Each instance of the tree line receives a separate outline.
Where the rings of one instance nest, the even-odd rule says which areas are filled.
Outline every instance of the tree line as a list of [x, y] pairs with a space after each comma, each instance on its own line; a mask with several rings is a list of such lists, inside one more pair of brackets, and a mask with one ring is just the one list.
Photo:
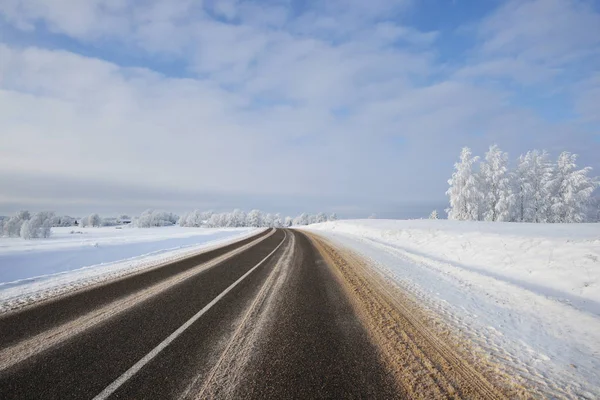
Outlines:
[[579, 168], [576, 163], [577, 155], [567, 152], [561, 153], [556, 161], [551, 160], [547, 151], [534, 150], [520, 156], [513, 169], [510, 168], [508, 154], [500, 149], [496, 144], [489, 148], [482, 161], [467, 147], [462, 149], [459, 160], [454, 167], [454, 172], [448, 182], [450, 186], [446, 193], [449, 198], [450, 207], [446, 211], [450, 220], [529, 222], [538, 223], [564, 223], [597, 222], [600, 217], [600, 202], [592, 197], [593, 192], [600, 184], [598, 178], [589, 176], [591, 167]]
[[184, 214], [179, 220], [179, 225], [189, 227], [283, 227], [298, 226], [337, 220], [337, 215], [334, 213], [328, 216], [324, 213], [312, 214], [303, 213], [295, 217], [288, 216], [284, 217], [280, 214], [265, 213], [259, 210], [255, 209], [247, 213], [239, 209], [236, 209], [231, 212], [217, 213], [210, 211], [203, 211], [197, 210]]
[[336, 220], [338, 216], [334, 213], [328, 216], [324, 213], [312, 214], [305, 213], [293, 218], [288, 216], [284, 217], [279, 214], [265, 213], [256, 209], [247, 213], [239, 209], [235, 209], [231, 212], [216, 213], [212, 211], [204, 211], [196, 210], [186, 213], [180, 217], [173, 213], [158, 210], [148, 209], [135, 219], [125, 215], [103, 218], [97, 213], [93, 213], [81, 218], [57, 215], [53, 212], [44, 211], [33, 214], [26, 210], [20, 211], [9, 217], [0, 217], [0, 236], [11, 237], [21, 237], [26, 239], [45, 238], [51, 237], [51, 227], [66, 227], [70, 226], [89, 227], [114, 226], [128, 224], [142, 228], [169, 226], [178, 225], [182, 227], [207, 227], [211, 228], [228, 227], [284, 227], [297, 226]]

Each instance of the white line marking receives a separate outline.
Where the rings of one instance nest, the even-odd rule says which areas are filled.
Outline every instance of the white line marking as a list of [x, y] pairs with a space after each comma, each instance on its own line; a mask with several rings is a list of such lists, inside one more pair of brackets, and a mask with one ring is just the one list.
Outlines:
[[91, 311], [77, 318], [45, 331], [27, 339], [21, 341], [10, 347], [0, 350], [0, 371], [10, 367], [26, 359], [50, 348], [108, 319], [116, 317], [136, 305], [171, 288], [200, 273], [216, 266], [265, 240], [275, 233], [275, 228], [266, 235], [259, 237], [253, 241], [204, 263], [161, 281], [151, 286], [128, 295]]
[[287, 232], [284, 231], [285, 236], [280, 244], [262, 260], [227, 288], [186, 322], [140, 360], [108, 386], [99, 394], [92, 399], [95, 400], [105, 400], [127, 381], [133, 376], [170, 344], [204, 314], [256, 269], [260, 266], [272, 255], [277, 251], [287, 238]]

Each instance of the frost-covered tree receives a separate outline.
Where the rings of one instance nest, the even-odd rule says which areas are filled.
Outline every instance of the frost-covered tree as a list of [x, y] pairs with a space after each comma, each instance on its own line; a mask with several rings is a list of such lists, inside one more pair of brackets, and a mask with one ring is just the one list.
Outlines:
[[203, 226], [206, 222], [202, 212], [198, 210], [193, 211], [185, 214], [180, 217], [179, 222], [179, 226], [192, 227], [199, 227]]
[[102, 219], [97, 213], [93, 213], [88, 216], [81, 219], [80, 224], [81, 227], [98, 227], [102, 226]]
[[283, 227], [283, 220], [281, 214], [277, 213], [276, 213], [274, 217], [273, 223], [273, 227], [280, 228], [278, 227]]
[[338, 218], [336, 213], [332, 213], [329, 217], [329, 221], [336, 221]]
[[516, 170], [511, 174], [514, 197], [513, 207], [511, 213], [511, 220], [519, 222], [525, 221], [530, 205], [533, 193], [529, 175], [531, 167], [530, 164], [530, 151], [525, 155], [521, 155], [518, 160]]
[[577, 155], [566, 152], [562, 152], [559, 157], [554, 169], [554, 176], [552, 182], [552, 193], [550, 211], [550, 222], [565, 223], [571, 223], [584, 222], [586, 217], [587, 210], [592, 193], [598, 185], [598, 181], [588, 176], [592, 168], [588, 167], [581, 169], [577, 169], [576, 161]]
[[513, 196], [508, 168], [508, 154], [500, 150], [497, 145], [492, 145], [489, 149], [485, 156], [485, 161], [480, 164], [479, 191], [482, 195], [482, 203], [483, 219], [487, 221], [508, 221], [510, 218], [510, 213], [514, 197]]
[[231, 226], [234, 227], [242, 227], [246, 225], [246, 221], [247, 217], [245, 212], [239, 209], [235, 209], [231, 214], [230, 221]]
[[21, 228], [24, 222], [31, 218], [31, 214], [25, 210], [19, 211], [13, 216], [6, 221], [4, 225], [4, 235], [11, 237], [19, 237], [21, 232]]
[[274, 215], [270, 213], [268, 213], [264, 215], [262, 223], [262, 226], [267, 227], [273, 227]]
[[49, 212], [38, 212], [29, 219], [24, 221], [21, 227], [20, 232], [20, 236], [25, 239], [46, 238], [50, 237], [51, 233], [52, 219], [55, 213]]
[[207, 213], [196, 210], [185, 214], [178, 220], [178, 224], [183, 227], [198, 227], [202, 226], [214, 228], [223, 227], [288, 227], [294, 225], [307, 225], [318, 220], [326, 221], [327, 217], [323, 212], [318, 215], [303, 214], [293, 219], [290, 217], [283, 217], [279, 214], [264, 213], [259, 210], [253, 210], [247, 214], [239, 209], [237, 209], [232, 212], [216, 213], [211, 212]]
[[316, 223], [320, 223], [327, 222], [328, 219], [325, 213], [321, 212], [317, 214], [315, 220]]
[[305, 213], [302, 213], [302, 214], [294, 218], [293, 223], [293, 225], [298, 226], [308, 225], [309, 223], [309, 215]]
[[446, 193], [449, 198], [450, 206], [446, 211], [448, 214], [448, 219], [455, 220], [477, 220], [479, 217], [479, 207], [481, 198], [481, 194], [478, 187], [478, 180], [476, 175], [473, 171], [473, 165], [478, 161], [479, 157], [472, 157], [471, 151], [468, 147], [464, 147], [461, 151], [459, 162], [455, 163], [454, 167], [455, 171], [452, 176], [448, 181], [450, 186]]
[[247, 226], [252, 227], [259, 227], [263, 226], [263, 219], [262, 212], [256, 209], [254, 209], [247, 214]]
[[430, 213], [429, 218], [430, 219], [436, 220], [440, 218], [438, 218], [438, 214], [437, 210], [434, 210]]
[[178, 225], [182, 227], [186, 227], [189, 226], [187, 220], [188, 220], [188, 216], [192, 213], [185, 213], [181, 215], [178, 221]]
[[130, 223], [131, 222], [131, 218], [126, 214], [122, 214], [117, 217], [117, 223], [122, 224], [126, 223]]
[[55, 227], [65, 227], [74, 226], [77, 222], [76, 218], [64, 215], [65, 216], [54, 216], [52, 219], [52, 226]]
[[177, 223], [180, 218], [175, 214], [157, 210], [149, 209], [144, 211], [136, 221], [136, 226], [141, 228], [152, 227], [156, 227], [169, 226], [173, 225]]
[[520, 157], [515, 173], [515, 181], [513, 185], [515, 193], [514, 213], [516, 221], [531, 222], [547, 222], [548, 213], [551, 203], [551, 186], [553, 174], [553, 169], [547, 152], [543, 151], [533, 150]]
[[600, 196], [596, 196], [598, 197], [591, 198], [590, 201], [589, 205], [588, 210], [587, 222], [600, 222]]

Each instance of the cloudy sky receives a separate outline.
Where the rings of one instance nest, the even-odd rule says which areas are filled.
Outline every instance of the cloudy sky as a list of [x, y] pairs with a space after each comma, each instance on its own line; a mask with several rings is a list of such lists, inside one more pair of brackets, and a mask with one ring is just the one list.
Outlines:
[[428, 210], [445, 204], [446, 181], [462, 146], [470, 146], [478, 155], [495, 142], [514, 157], [531, 148], [545, 148], [554, 155], [563, 150], [579, 153], [581, 163], [600, 171], [600, 2], [583, 0], [307, 0], [1, 0], [0, 5], [0, 215], [19, 208], [48, 209], [74, 214], [94, 211], [135, 213], [149, 207], [178, 212], [194, 208], [229, 209], [235, 207], [292, 213], [303, 211], [335, 211], [344, 216], [404, 216], [408, 210]]

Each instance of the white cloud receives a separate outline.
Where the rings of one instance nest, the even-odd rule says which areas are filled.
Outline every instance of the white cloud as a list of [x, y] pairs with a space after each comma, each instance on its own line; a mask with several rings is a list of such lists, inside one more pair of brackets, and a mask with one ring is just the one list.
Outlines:
[[596, 73], [589, 78], [578, 83], [573, 86], [573, 92], [576, 103], [576, 109], [586, 122], [600, 122], [600, 73]]
[[559, 65], [569, 62], [574, 61], [593, 52], [597, 54], [600, 41], [600, 15], [595, 11], [591, 2], [579, 0], [511, 0], [504, 5], [483, 22], [480, 29], [480, 34], [484, 40], [483, 50], [486, 54], [495, 55], [516, 55], [522, 59], [545, 63], [552, 65]]
[[107, 32], [113, 34], [126, 35], [128, 24], [127, 16], [123, 14], [128, 4], [128, 0], [90, 0], [82, 1], [60, 0], [5, 0], [0, 3], [0, 11], [8, 21], [23, 29], [33, 29], [37, 22], [44, 21], [51, 31], [61, 33], [80, 38], [97, 38]]
[[524, 85], [537, 84], [546, 82], [561, 72], [559, 69], [540, 66], [518, 58], [506, 57], [503, 57], [481, 62], [463, 67], [458, 70], [455, 75], [458, 78], [512, 78], [517, 82]]
[[[421, 31], [386, 18], [410, 7], [409, 1], [341, 1], [321, 3], [294, 16], [283, 1], [272, 5], [236, 1], [116, 2], [85, 2], [67, 13], [67, 3], [52, 3], [9, 0], [0, 6], [5, 18], [23, 27], [44, 20], [53, 31], [100, 46], [107, 38], [140, 55], [181, 62], [191, 78], [183, 79], [143, 68], [132, 68], [66, 51], [0, 44], [0, 124], [0, 171], [28, 174], [47, 174], [73, 179], [106, 180], [120, 184], [120, 189], [132, 185], [198, 193], [235, 191], [247, 195], [299, 195], [343, 198], [352, 208], [361, 200], [401, 199], [405, 200], [442, 199], [447, 177], [460, 147], [467, 144], [481, 151], [493, 141], [514, 152], [549, 143], [582, 148], [584, 162], [593, 158], [577, 123], [551, 124], [531, 111], [510, 104], [511, 91], [478, 81], [509, 75], [523, 84], [547, 84], [568, 67], [556, 59], [567, 60], [564, 44], [544, 44], [544, 35], [556, 36], [548, 26], [525, 28], [520, 13], [546, 8], [546, 2], [511, 2], [481, 24], [482, 45], [472, 55], [474, 62], [445, 77], [435, 57], [439, 33]], [[580, 113], [593, 117], [593, 90], [580, 98]], [[575, 54], [582, 54], [597, 42], [575, 43]], [[503, 27], [500, 17], [515, 24]], [[569, 138], [581, 138], [575, 144]]]

